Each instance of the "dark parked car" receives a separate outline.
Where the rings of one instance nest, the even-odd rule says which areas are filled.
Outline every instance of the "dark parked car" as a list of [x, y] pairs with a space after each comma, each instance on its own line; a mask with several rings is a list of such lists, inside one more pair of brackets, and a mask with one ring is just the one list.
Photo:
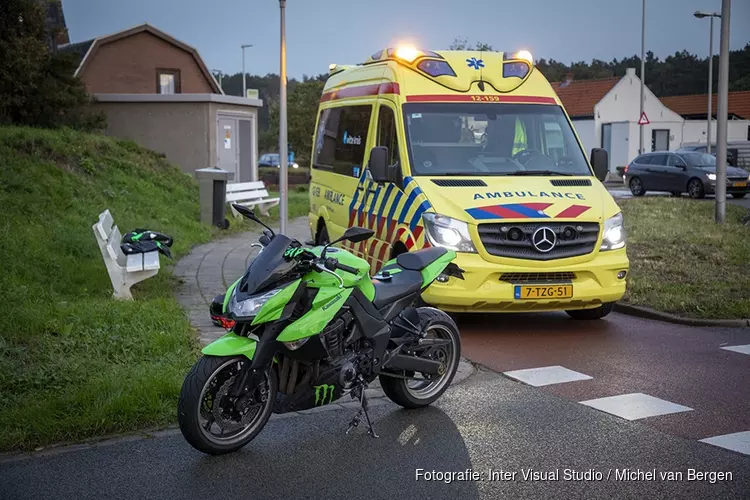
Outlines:
[[[630, 164], [625, 167], [625, 181], [634, 196], [642, 196], [648, 191], [667, 191], [678, 197], [685, 191], [693, 198], [702, 198], [707, 194], [714, 194], [716, 182], [716, 158], [710, 154], [694, 152], [671, 152], [666, 151], [647, 153], [636, 157]], [[728, 166], [726, 190], [733, 198], [743, 198], [750, 190], [749, 186], [750, 174], [746, 171], [739, 168]]]
[[[258, 165], [260, 167], [265, 167], [280, 168], [280, 154], [264, 154], [259, 158]], [[298, 168], [298, 164], [294, 162], [289, 162], [288, 165], [291, 168]]]

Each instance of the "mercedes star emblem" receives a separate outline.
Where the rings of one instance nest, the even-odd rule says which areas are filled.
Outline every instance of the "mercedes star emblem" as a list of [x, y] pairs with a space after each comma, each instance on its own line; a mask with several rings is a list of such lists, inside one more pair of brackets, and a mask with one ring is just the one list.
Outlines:
[[550, 251], [556, 246], [556, 236], [554, 232], [551, 228], [545, 226], [537, 229], [532, 236], [532, 242], [535, 248], [540, 252], [545, 253]]

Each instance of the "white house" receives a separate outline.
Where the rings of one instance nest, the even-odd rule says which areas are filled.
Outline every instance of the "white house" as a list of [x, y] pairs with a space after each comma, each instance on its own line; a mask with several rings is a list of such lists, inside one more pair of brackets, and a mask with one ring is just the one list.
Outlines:
[[[617, 166], [624, 166], [638, 154], [640, 127], [644, 128], [643, 147], [645, 151], [674, 150], [685, 144], [706, 142], [707, 95], [680, 96], [658, 99], [646, 86], [644, 110], [650, 123], [642, 126], [638, 124], [640, 113], [640, 81], [633, 68], [629, 68], [624, 77], [593, 80], [556, 82], [552, 84], [563, 103], [587, 152], [596, 147], [602, 147], [608, 150], [610, 159], [610, 170], [614, 171]], [[729, 102], [728, 142], [750, 140], [750, 92], [731, 92]], [[716, 126], [714, 121], [711, 138], [715, 141]], [[715, 118], [715, 104], [712, 112]]]

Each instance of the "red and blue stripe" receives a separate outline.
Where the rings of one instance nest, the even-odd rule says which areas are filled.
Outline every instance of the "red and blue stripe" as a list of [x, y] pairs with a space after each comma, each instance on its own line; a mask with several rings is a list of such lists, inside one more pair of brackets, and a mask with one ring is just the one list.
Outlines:
[[566, 208], [555, 216], [551, 217], [545, 211], [554, 204], [551, 203], [529, 202], [531, 203], [517, 203], [493, 205], [466, 209], [467, 213], [477, 220], [498, 219], [536, 219], [559, 218], [576, 218], [591, 208], [590, 206], [578, 205], [572, 205]]

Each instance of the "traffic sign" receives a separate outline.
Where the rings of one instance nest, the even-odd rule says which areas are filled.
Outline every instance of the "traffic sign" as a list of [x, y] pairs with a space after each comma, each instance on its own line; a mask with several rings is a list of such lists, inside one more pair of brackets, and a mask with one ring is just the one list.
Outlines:
[[650, 124], [650, 122], [645, 112], [645, 111], [641, 114], [640, 118], [637, 123], [640, 125], [646, 125]]

